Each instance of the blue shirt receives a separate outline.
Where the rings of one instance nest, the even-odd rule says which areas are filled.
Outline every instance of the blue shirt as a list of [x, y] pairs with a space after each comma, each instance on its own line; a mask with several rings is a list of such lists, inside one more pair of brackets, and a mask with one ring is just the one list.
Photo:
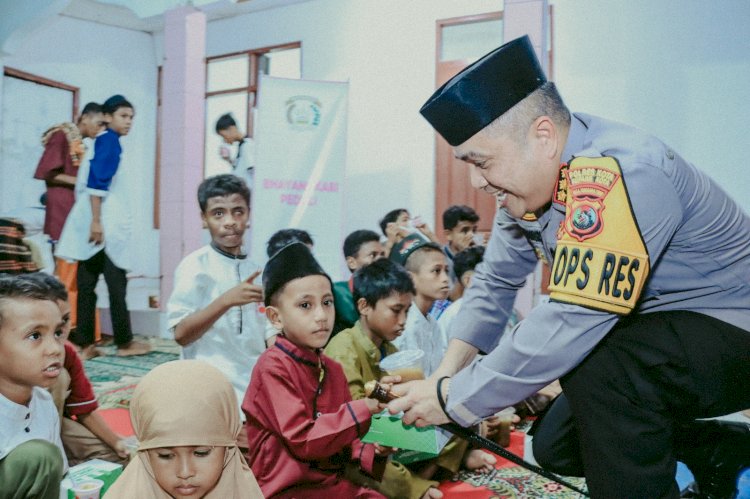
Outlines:
[[111, 129], [107, 129], [103, 134], [97, 136], [94, 146], [94, 156], [91, 160], [87, 184], [88, 193], [102, 197], [106, 197], [113, 178], [117, 171], [119, 166], [122, 149], [119, 140], [119, 135]]
[[[614, 156], [620, 165], [634, 215], [649, 254], [651, 273], [633, 313], [681, 310], [703, 313], [746, 330], [750, 330], [750, 217], [712, 180], [656, 138], [634, 128], [585, 114], [574, 114], [562, 160], [569, 161], [574, 157]], [[467, 426], [532, 394], [578, 365], [617, 322], [619, 315], [554, 301], [539, 305], [510, 332], [503, 334], [503, 328], [511, 312], [516, 293], [538, 261], [528, 234], [541, 234], [538, 248], [551, 263], [557, 243], [557, 231], [565, 216], [565, 206], [553, 202], [537, 221], [516, 220], [503, 210], [498, 211], [483, 262], [478, 265], [451, 334], [489, 354], [472, 363], [453, 377], [447, 407], [449, 415], [460, 423]]]

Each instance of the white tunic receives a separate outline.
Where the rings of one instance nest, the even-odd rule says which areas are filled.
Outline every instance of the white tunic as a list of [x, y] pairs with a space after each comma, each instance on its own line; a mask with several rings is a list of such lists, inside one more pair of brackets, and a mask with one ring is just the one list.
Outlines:
[[[182, 349], [182, 358], [203, 360], [217, 368], [227, 376], [234, 387], [240, 406], [248, 386], [252, 370], [259, 356], [265, 349], [265, 336], [266, 322], [265, 309], [262, 303], [252, 303], [246, 305], [233, 307], [220, 317], [202, 337]], [[185, 317], [206, 307], [224, 293], [249, 277], [259, 266], [246, 258], [232, 257], [207, 245], [185, 257], [178, 266], [175, 272], [174, 289], [167, 305], [167, 326], [173, 335], [176, 327]], [[261, 283], [260, 275], [255, 282]]]
[[423, 315], [415, 303], [413, 303], [408, 313], [404, 331], [393, 343], [399, 350], [418, 349], [424, 351], [423, 366], [426, 376], [431, 375], [438, 367], [447, 349], [447, 342], [443, 335], [437, 322], [433, 317]]
[[[107, 255], [117, 267], [127, 270], [132, 268], [130, 245], [132, 237], [132, 220], [127, 189], [122, 174], [115, 174], [107, 191], [84, 187], [89, 174], [91, 158], [87, 154], [79, 170], [76, 185], [76, 201], [67, 218], [59, 241], [56, 247], [55, 256], [68, 260], [85, 261], [104, 249]], [[101, 210], [101, 219], [104, 235], [104, 244], [96, 244], [89, 242], [90, 229], [93, 216], [91, 208], [91, 195], [102, 197]]]
[[60, 450], [63, 460], [63, 472], [67, 471], [68, 465], [60, 434], [60, 422], [59, 415], [49, 392], [39, 387], [34, 387], [28, 407], [14, 402], [0, 394], [0, 459], [4, 458], [14, 449], [25, 442], [36, 439], [47, 441], [56, 445]]

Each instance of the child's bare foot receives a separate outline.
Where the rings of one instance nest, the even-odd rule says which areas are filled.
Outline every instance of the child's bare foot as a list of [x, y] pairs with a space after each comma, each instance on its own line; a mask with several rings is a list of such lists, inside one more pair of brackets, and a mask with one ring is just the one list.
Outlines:
[[78, 353], [82, 360], [88, 360], [99, 356], [103, 356], [106, 354], [102, 350], [98, 348], [93, 344], [87, 346], [80, 349]]
[[483, 473], [488, 473], [492, 471], [497, 461], [494, 456], [480, 449], [475, 449], [468, 452], [465, 456], [463, 466], [468, 470]]
[[129, 343], [118, 346], [117, 356], [131, 356], [142, 355], [150, 352], [152, 349], [151, 345], [147, 343], [134, 340], [131, 340]]
[[443, 497], [443, 493], [439, 490], [433, 487], [430, 487], [421, 497], [420, 499], [442, 499]]

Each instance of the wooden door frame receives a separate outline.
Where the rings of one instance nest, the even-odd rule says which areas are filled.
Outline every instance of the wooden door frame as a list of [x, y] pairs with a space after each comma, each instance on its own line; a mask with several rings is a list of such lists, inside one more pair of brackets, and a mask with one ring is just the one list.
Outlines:
[[[452, 182], [439, 174], [451, 167], [442, 160], [450, 156], [450, 146], [440, 137], [436, 133], [435, 152], [435, 217], [434, 224], [436, 237], [445, 242], [442, 218], [443, 211], [451, 205]], [[440, 65], [453, 62], [457, 64], [463, 63], [463, 67], [468, 66], [469, 62], [464, 60], [448, 61], [441, 61], [442, 33], [444, 28], [451, 26], [476, 23], [503, 19], [503, 11], [496, 11], [487, 13], [436, 20], [435, 82], [436, 89], [443, 83], [440, 78]], [[493, 217], [480, 217], [480, 232], [490, 232]], [[482, 192], [472, 192], [471, 196], [474, 200], [473, 207], [479, 211], [478, 200], [477, 196], [481, 196]]]

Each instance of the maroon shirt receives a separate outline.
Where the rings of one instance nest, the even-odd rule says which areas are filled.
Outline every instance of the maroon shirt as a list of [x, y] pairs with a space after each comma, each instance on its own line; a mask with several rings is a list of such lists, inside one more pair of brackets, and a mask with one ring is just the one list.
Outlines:
[[[363, 471], [380, 480], [387, 459], [375, 457], [373, 444], [363, 444], [359, 439], [370, 427], [371, 415], [364, 400], [352, 401], [345, 375], [340, 364], [326, 356], [297, 346], [280, 335], [274, 345], [261, 355], [255, 367], [242, 406], [246, 415], [249, 453], [248, 462], [265, 496], [280, 498], [293, 497], [298, 499], [328, 497], [383, 498], [378, 492], [354, 484], [343, 477], [344, 466], [349, 462], [356, 462]], [[319, 363], [325, 368], [322, 377]]]
[[57, 241], [60, 237], [61, 232], [66, 219], [75, 201], [74, 186], [68, 186], [52, 183], [51, 179], [61, 173], [76, 177], [78, 169], [73, 164], [70, 152], [70, 146], [63, 130], [58, 130], [51, 135], [47, 143], [34, 175], [36, 179], [44, 180], [47, 186], [47, 200], [44, 227], [44, 233], [50, 236], [52, 240]]

